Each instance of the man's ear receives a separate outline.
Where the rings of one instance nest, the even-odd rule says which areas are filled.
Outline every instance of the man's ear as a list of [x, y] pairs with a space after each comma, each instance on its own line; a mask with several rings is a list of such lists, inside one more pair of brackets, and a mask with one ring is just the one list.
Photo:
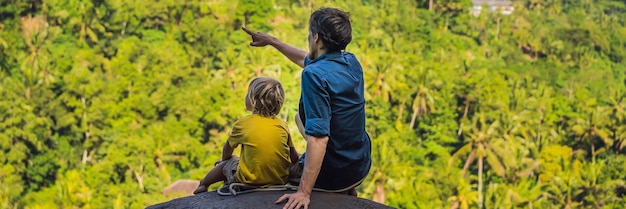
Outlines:
[[315, 45], [318, 45], [320, 49], [324, 49], [325, 45], [324, 47], [324, 44], [320, 38], [319, 33], [316, 33], [313, 37], [313, 43], [315, 43]]

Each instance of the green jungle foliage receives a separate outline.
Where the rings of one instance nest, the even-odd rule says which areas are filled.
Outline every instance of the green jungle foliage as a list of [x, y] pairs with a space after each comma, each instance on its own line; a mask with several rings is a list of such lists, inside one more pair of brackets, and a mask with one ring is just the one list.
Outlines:
[[471, 0], [335, 1], [284, 0], [158, 0], [1, 0], [0, 8], [0, 208], [140, 208], [175, 198], [161, 193], [164, 187], [179, 179], [200, 179], [220, 156], [222, 143], [226, 140], [232, 123], [246, 114], [243, 100], [249, 79], [263, 75], [278, 78], [286, 87], [287, 99], [280, 116], [288, 122], [299, 152], [305, 151], [293, 119], [300, 93], [300, 68], [270, 47], [249, 47], [250, 37], [238, 28], [244, 24], [250, 29], [269, 33], [288, 43], [306, 49], [308, 18], [311, 12], [322, 6], [338, 7], [351, 13], [354, 28], [353, 41], [348, 47], [362, 62], [366, 76], [367, 126], [373, 145], [373, 165], [369, 176], [357, 190], [362, 198], [383, 197], [385, 204], [399, 208], [622, 208], [626, 203], [626, 38], [626, 4], [620, 0], [582, 0], [578, 1], [534, 0], [516, 1], [515, 10], [511, 16], [489, 11], [473, 17], [469, 12]]

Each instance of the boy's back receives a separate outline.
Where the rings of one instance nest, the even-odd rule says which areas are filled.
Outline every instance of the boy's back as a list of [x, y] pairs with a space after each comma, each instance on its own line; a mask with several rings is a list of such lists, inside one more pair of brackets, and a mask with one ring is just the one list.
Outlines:
[[271, 118], [254, 114], [245, 117], [237, 121], [234, 126], [228, 141], [232, 148], [242, 144], [239, 166], [236, 175], [237, 179], [243, 183], [262, 186], [267, 185], [281, 185], [286, 183], [289, 173], [288, 168], [291, 162], [289, 154], [290, 147], [293, 147], [287, 125], [284, 121], [275, 117]]

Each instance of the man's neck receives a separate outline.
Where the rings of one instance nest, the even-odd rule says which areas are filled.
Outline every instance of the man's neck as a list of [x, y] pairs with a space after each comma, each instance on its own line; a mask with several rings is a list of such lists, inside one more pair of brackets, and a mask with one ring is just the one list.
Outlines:
[[314, 55], [309, 57], [310, 59], [314, 59], [326, 53], [328, 51], [325, 49], [321, 49], [321, 48], [317, 50], [315, 54], [311, 54]]
[[318, 51], [318, 56], [320, 56], [327, 53], [327, 50], [324, 48], [320, 48]]

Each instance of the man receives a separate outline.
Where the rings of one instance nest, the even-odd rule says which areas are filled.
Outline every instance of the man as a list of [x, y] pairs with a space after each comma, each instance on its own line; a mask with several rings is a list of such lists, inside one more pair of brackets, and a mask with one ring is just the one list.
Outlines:
[[371, 164], [371, 141], [365, 130], [365, 108], [363, 72], [360, 64], [353, 54], [344, 51], [347, 45], [352, 41], [352, 32], [349, 14], [340, 10], [332, 8], [320, 8], [310, 15], [308, 40], [309, 46], [309, 52], [302, 50], [280, 41], [276, 38], [264, 33], [254, 32], [242, 27], [252, 38], [250, 45], [259, 47], [270, 45], [278, 50], [293, 62], [304, 68], [302, 73], [301, 96], [299, 107], [299, 113], [296, 117], [296, 123], [303, 125], [299, 129], [304, 131], [304, 136], [307, 141], [306, 152], [302, 155], [303, 171], [297, 193], [285, 194], [276, 201], [277, 204], [288, 200], [284, 208], [289, 209], [302, 207], [307, 208], [310, 202], [310, 195], [314, 187], [329, 190], [347, 190], [356, 195], [354, 188], [360, 184], [369, 171]]

